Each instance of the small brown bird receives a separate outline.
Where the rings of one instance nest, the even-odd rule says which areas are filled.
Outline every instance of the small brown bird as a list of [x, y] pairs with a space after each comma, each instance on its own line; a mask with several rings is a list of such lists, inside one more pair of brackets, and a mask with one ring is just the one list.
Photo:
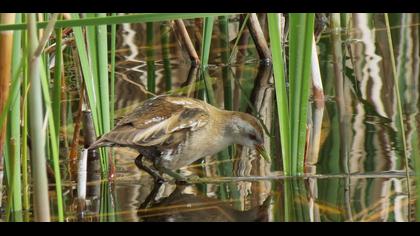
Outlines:
[[[140, 154], [135, 161], [137, 167], [146, 171], [158, 182], [163, 182], [161, 172], [165, 173], [180, 181], [186, 181], [187, 179], [174, 171], [206, 156], [212, 155], [224, 149], [232, 144], [239, 144], [256, 149], [264, 158], [268, 159], [263, 146], [263, 129], [256, 118], [248, 114], [242, 112], [221, 110], [200, 100], [185, 97], [167, 96], [163, 95], [149, 99], [127, 116], [121, 119], [111, 131], [105, 134], [87, 149], [93, 149], [106, 146], [117, 146], [130, 147], [137, 150]], [[141, 160], [144, 156], [153, 163], [154, 168], [146, 167]]]

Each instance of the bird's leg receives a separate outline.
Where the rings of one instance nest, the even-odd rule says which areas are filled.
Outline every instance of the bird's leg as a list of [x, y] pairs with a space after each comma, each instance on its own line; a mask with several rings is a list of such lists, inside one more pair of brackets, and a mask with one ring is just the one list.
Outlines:
[[186, 177], [182, 176], [182, 175], [175, 172], [167, 168], [160, 166], [159, 169], [163, 172], [174, 178], [178, 181], [186, 181]]
[[155, 202], [155, 200], [154, 200], [159, 190], [163, 183], [161, 182], [155, 182], [154, 186], [152, 190], [146, 198], [144, 202], [140, 205], [139, 209], [144, 209], [151, 205], [153, 205]]
[[182, 176], [184, 175], [179, 174], [172, 170], [166, 167], [161, 163], [159, 159], [155, 159], [154, 165], [155, 169], [159, 170], [162, 173], [164, 173], [170, 176], [175, 179], [175, 183], [180, 185], [184, 185], [189, 183], [190, 182], [194, 182], [198, 180], [199, 178], [198, 176], [188, 177]]
[[159, 175], [158, 171], [152, 169], [143, 164], [142, 159], [143, 159], [143, 155], [141, 154], [135, 159], [135, 163], [138, 168], [145, 171], [152, 176], [156, 184], [157, 183], [163, 183], [164, 181], [164, 180], [160, 174]]
[[190, 183], [188, 182], [194, 182], [200, 179], [198, 176], [186, 177], [171, 170], [162, 166], [158, 166], [160, 167], [156, 169], [158, 169], [172, 177], [175, 178], [175, 183], [178, 185], [186, 185]]

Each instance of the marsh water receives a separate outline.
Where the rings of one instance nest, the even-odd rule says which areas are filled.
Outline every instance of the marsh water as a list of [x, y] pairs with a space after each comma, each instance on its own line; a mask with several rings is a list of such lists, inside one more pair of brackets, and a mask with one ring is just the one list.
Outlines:
[[[270, 164], [247, 148], [233, 147], [220, 154], [200, 160], [180, 170], [183, 175], [195, 175], [204, 178], [196, 184], [178, 185], [171, 180], [157, 187], [146, 173], [138, 170], [134, 163], [137, 151], [127, 148], [112, 148], [116, 171], [108, 178], [102, 178], [98, 170], [99, 162], [94, 159], [88, 160], [88, 174], [87, 201], [83, 211], [79, 211], [75, 193], [77, 184], [69, 180], [65, 185], [66, 221], [329, 221], [420, 221], [419, 184], [417, 180], [420, 161], [418, 136], [419, 118], [418, 112], [420, 60], [419, 14], [391, 14], [392, 36], [404, 116], [407, 162], [404, 157], [401, 132], [398, 127], [397, 102], [391, 70], [391, 63], [383, 14], [372, 14], [371, 18], [360, 14], [352, 14], [351, 25], [331, 30], [328, 24], [319, 38], [317, 48], [325, 96], [324, 101], [317, 101], [311, 97], [311, 107], [308, 118], [307, 175], [296, 177], [283, 176], [272, 66], [260, 60], [252, 39], [247, 30], [242, 33], [237, 50], [233, 50], [239, 28], [239, 16], [229, 17], [228, 52], [221, 41], [222, 37], [217, 19], [214, 28], [208, 70], [215, 97], [215, 106], [247, 112], [260, 117], [269, 132], [265, 137], [265, 146], [271, 157]], [[116, 100], [115, 104], [116, 118], [127, 114], [150, 95], [145, 92], [149, 87], [148, 80], [153, 77], [155, 82], [154, 94], [173, 94], [200, 98], [200, 70], [192, 65], [184, 45], [173, 25], [168, 22], [157, 22], [152, 24], [122, 24], [117, 26]], [[342, 79], [338, 78], [334, 70], [331, 36], [338, 33], [342, 38], [343, 68]], [[197, 20], [185, 20], [186, 27], [198, 53], [202, 34], [201, 22]], [[79, 98], [69, 87], [69, 111], [75, 113]], [[259, 14], [261, 24], [268, 38], [265, 15]], [[224, 64], [223, 55], [227, 51], [233, 63]], [[169, 38], [169, 44], [162, 43], [162, 37], [165, 33]], [[147, 37], [147, 27], [152, 27], [153, 37]], [[169, 55], [163, 51], [169, 48]], [[68, 150], [63, 149], [64, 156]]]

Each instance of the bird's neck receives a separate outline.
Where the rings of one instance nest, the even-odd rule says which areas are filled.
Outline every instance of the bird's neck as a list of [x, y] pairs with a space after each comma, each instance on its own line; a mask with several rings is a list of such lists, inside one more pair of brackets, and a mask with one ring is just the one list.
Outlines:
[[239, 113], [235, 111], [223, 111], [224, 121], [223, 125], [223, 129], [225, 137], [229, 137], [231, 143], [237, 143], [237, 139], [240, 135], [240, 126], [241, 122], [243, 122]]
[[211, 120], [213, 128], [223, 131], [218, 134], [223, 135], [223, 141], [228, 145], [240, 142], [241, 137], [240, 132], [240, 127], [243, 122], [242, 116], [241, 112], [223, 110], [212, 106], [207, 108], [210, 110], [208, 111], [214, 114], [213, 119]]

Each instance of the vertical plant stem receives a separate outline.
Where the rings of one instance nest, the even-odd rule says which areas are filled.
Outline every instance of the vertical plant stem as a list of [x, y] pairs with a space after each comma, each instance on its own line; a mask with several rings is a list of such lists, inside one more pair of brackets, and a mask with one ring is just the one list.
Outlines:
[[[114, 125], [114, 121], [115, 103], [115, 65], [116, 45], [116, 24], [112, 24], [111, 27], [111, 65], [110, 86], [110, 113], [110, 123], [111, 129]], [[116, 13], [112, 13], [112, 17], [116, 15]]]
[[[99, 77], [98, 78], [99, 87], [101, 119], [102, 129], [102, 133], [106, 133], [110, 131], [111, 126], [110, 113], [110, 105], [109, 98], [110, 94], [109, 87], [109, 82], [108, 59], [108, 50], [107, 29], [106, 25], [98, 25], [97, 28], [97, 63], [98, 69], [97, 67]], [[113, 170], [113, 168], [109, 169], [109, 164], [113, 165], [113, 161], [111, 163], [107, 152], [102, 149], [103, 167], [103, 173], [108, 173], [110, 176], [109, 170]], [[95, 16], [100, 17], [105, 17], [107, 13], [99, 13]]]
[[[6, 213], [6, 221], [21, 221], [21, 219], [16, 219], [17, 214], [18, 215], [22, 213], [21, 212], [14, 209], [14, 202], [15, 198], [14, 196], [18, 195], [20, 198], [20, 194], [18, 192], [14, 192], [18, 189], [15, 188], [15, 181], [21, 179], [16, 179], [16, 174], [14, 173], [16, 169], [16, 159], [19, 159], [14, 155], [16, 152], [15, 139], [11, 138], [7, 149], [9, 149], [9, 157], [10, 161], [7, 175], [11, 177], [8, 178], [8, 186], [9, 186], [7, 198]], [[13, 210], [13, 219], [10, 218], [10, 214]]]
[[[109, 92], [108, 67], [108, 55], [107, 34], [107, 30], [106, 25], [99, 25], [97, 29], [97, 42], [98, 62], [99, 80], [100, 96], [101, 106], [101, 110], [103, 133], [110, 131], [110, 120], [109, 113], [110, 115]], [[105, 17], [107, 13], [98, 13], [97, 16], [100, 17]]]
[[[96, 89], [96, 93], [95, 95], [98, 101], [97, 102], [98, 114], [100, 118], [101, 116], [101, 103], [100, 99], [101, 99], [99, 88], [100, 87], [99, 83], [98, 60], [98, 53], [97, 51], [98, 47], [97, 42], [98, 44], [97, 35], [97, 26], [87, 26], [85, 32], [84, 32], [88, 53], [87, 55], [91, 69], [93, 77], [93, 81]], [[95, 18], [95, 13], [88, 13], [83, 17]], [[102, 122], [99, 122], [100, 127], [99, 128], [99, 129], [102, 133]]]
[[[222, 68], [223, 89], [224, 99], [224, 110], [232, 110], [233, 108], [232, 82], [231, 72], [227, 65], [229, 62], [230, 49], [229, 46], [229, 24], [227, 16], [220, 16], [219, 19], [219, 26], [221, 34], [220, 41], [220, 46], [222, 50], [221, 54], [222, 62], [224, 65]], [[233, 148], [229, 147], [228, 151], [230, 156], [234, 155], [233, 154]]]
[[[27, 142], [29, 125], [28, 124], [28, 107], [27, 100], [28, 102], [29, 83], [28, 68], [28, 64], [24, 62], [23, 74], [24, 82], [23, 80], [22, 94], [23, 98], [22, 105], [22, 118], [23, 122], [22, 133], [22, 163], [21, 161], [22, 167], [21, 166], [22, 174], [22, 189], [23, 201], [24, 221], [27, 222], [29, 221], [30, 197], [29, 194], [30, 194], [29, 177], [28, 170], [29, 172], [28, 163], [28, 147]], [[28, 36], [27, 31], [23, 31], [23, 47], [27, 54], [28, 42]], [[23, 56], [26, 57], [27, 55]]]
[[[19, 62], [15, 67], [14, 65], [12, 69], [17, 71], [13, 76], [11, 86], [11, 92], [7, 98], [3, 108], [0, 115], [0, 130], [2, 129], [6, 119], [7, 119], [7, 114], [9, 114], [11, 121], [7, 122], [11, 125], [7, 125], [6, 133], [6, 137], [10, 142], [4, 145], [4, 156], [5, 172], [7, 173], [8, 201], [7, 209], [7, 213], [10, 213], [10, 210], [14, 210], [13, 204], [18, 200], [12, 198], [20, 198], [20, 187], [14, 196], [13, 189], [17, 189], [14, 178], [20, 181], [20, 176], [21, 175], [17, 176], [15, 170], [17, 167], [12, 163], [16, 162], [15, 158], [21, 158], [13, 155], [18, 152], [14, 149], [16, 149], [16, 142], [11, 137], [13, 133], [19, 132], [19, 130], [12, 130], [20, 127], [19, 126], [19, 117], [10, 117], [15, 105], [19, 99], [20, 79], [20, 73], [23, 63], [25, 57], [21, 57]], [[21, 137], [17, 135], [18, 139]], [[9, 113], [8, 113], [9, 109], [11, 109]], [[12, 124], [17, 122], [18, 124]], [[19, 169], [17, 172], [20, 173]]]
[[49, 139], [48, 147], [50, 155], [50, 158], [53, 164], [53, 171], [57, 196], [57, 205], [58, 221], [63, 223], [64, 219], [64, 210], [63, 201], [61, 180], [61, 176], [59, 164], [59, 151], [58, 134], [56, 134], [56, 125], [54, 124], [54, 120], [53, 111], [49, 87], [49, 80], [50, 82], [49, 74], [49, 70], [47, 66], [45, 66], [49, 63], [44, 62], [44, 57], [42, 53], [46, 44], [46, 42], [53, 30], [58, 16], [58, 14], [53, 14], [51, 18], [48, 23], [46, 30], [45, 30], [41, 40], [38, 44], [38, 46], [32, 58], [40, 58], [39, 62], [41, 70], [40, 73], [42, 94], [44, 99], [44, 105], [46, 109], [46, 115], [45, 120], [48, 121]]
[[62, 29], [60, 28], [56, 30], [56, 38], [55, 61], [54, 75], [53, 92], [53, 97], [52, 101], [54, 122], [55, 128], [56, 137], [58, 145], [59, 145], [60, 120], [61, 112], [61, 101], [62, 93], [61, 95], [62, 73], [63, 66], [62, 47]]
[[205, 84], [205, 93], [210, 104], [215, 104], [215, 97], [213, 87], [209, 80], [209, 76], [207, 66], [208, 68], [208, 63], [210, 51], [211, 42], [214, 22], [214, 18], [212, 17], [206, 17], [204, 20], [203, 35], [200, 59], [202, 64], [201, 71], [200, 75]]
[[[21, 139], [20, 128], [21, 117], [20, 110], [20, 98], [19, 97], [11, 104], [10, 117], [10, 138], [14, 141], [10, 143], [9, 150], [13, 157], [12, 164], [13, 162], [13, 174], [12, 178], [14, 183], [11, 187], [13, 188], [13, 209], [16, 213], [22, 210], [21, 178], [21, 168], [20, 170], [21, 162], [21, 148], [20, 137]], [[20, 70], [19, 65], [22, 57], [21, 48], [21, 31], [14, 31], [13, 44], [12, 74], [14, 75], [15, 79], [20, 81], [21, 76], [15, 77], [15, 75], [20, 74]], [[17, 12], [16, 17], [16, 23], [21, 23], [22, 14]], [[20, 86], [17, 86], [16, 94], [20, 94]], [[17, 221], [16, 217], [14, 221]]]
[[[9, 91], [9, 84], [11, 76], [11, 70], [13, 38], [13, 31], [2, 31], [0, 34], [0, 79], [0, 112], [2, 112], [7, 100]], [[3, 176], [3, 146], [5, 138], [6, 126], [2, 124], [2, 128], [0, 130], [0, 184], [2, 184]], [[15, 21], [15, 13], [0, 13], [0, 24], [13, 24]], [[2, 122], [6, 123], [6, 119]]]
[[[29, 126], [28, 121], [28, 108], [27, 101], [29, 88], [28, 81], [28, 76], [25, 75], [25, 79], [23, 88], [24, 94], [22, 108], [23, 106], [23, 112], [22, 117], [23, 121], [22, 134], [22, 162], [21, 166], [22, 174], [22, 185], [23, 207], [23, 211], [25, 212], [25, 216], [29, 216], [28, 212], [30, 208], [30, 195], [29, 197], [30, 191], [28, 169], [28, 144], [27, 146], [28, 140], [27, 141], [28, 134], [28, 130]], [[25, 222], [29, 221], [29, 219], [25, 217]]]
[[170, 56], [170, 30], [171, 28], [166, 24], [168, 23], [163, 23], [160, 28], [161, 34], [162, 55], [163, 59], [164, 72], [163, 77], [164, 75], [165, 86], [165, 90], [168, 91], [172, 89], [171, 71]]
[[38, 44], [38, 40], [36, 32], [36, 22], [34, 13], [28, 13], [28, 20], [29, 60], [28, 62], [31, 86], [29, 92], [29, 111], [31, 115], [30, 118], [30, 130], [32, 146], [31, 152], [32, 160], [32, 172], [34, 183], [34, 221], [50, 221], [50, 217], [48, 191], [48, 185], [46, 165], [45, 146], [45, 129], [43, 129], [43, 123], [44, 119], [43, 116], [41, 82], [39, 68], [39, 57], [33, 57]]
[[201, 50], [201, 61], [204, 69], [208, 67], [208, 62], [209, 58], [211, 41], [213, 28], [214, 22], [214, 17], [207, 17], [204, 19], [203, 36], [203, 44]]
[[263, 31], [260, 24], [256, 13], [251, 13], [249, 19], [248, 24], [248, 28], [255, 44], [258, 54], [261, 60], [263, 60], [267, 62], [271, 61], [271, 54], [267, 44], [267, 41], [265, 40]]
[[146, 51], [147, 57], [147, 88], [149, 92], [154, 93], [156, 92], [155, 70], [154, 55], [154, 26], [153, 22], [149, 22], [147, 23], [146, 24], [147, 32], [146, 41], [147, 47]]
[[224, 100], [224, 108], [227, 110], [232, 110], [233, 106], [232, 99], [232, 81], [230, 76], [231, 74], [229, 68], [228, 69], [227, 65], [229, 62], [229, 57], [230, 53], [228, 33], [228, 17], [226, 16], [222, 16], [220, 17], [219, 18], [219, 25], [220, 31], [222, 35], [221, 36], [220, 44], [222, 51], [221, 55], [222, 59], [222, 63], [225, 65], [222, 69], [223, 86]]
[[[74, 121], [74, 129], [72, 141], [69, 155], [70, 165], [71, 167], [75, 167], [76, 166], [77, 156], [79, 141], [79, 137], [82, 119], [82, 111], [84, 96], [84, 87], [85, 86], [81, 85], [79, 100], [76, 117]], [[70, 168], [71, 169], [72, 177], [74, 177], [77, 175], [74, 175], [74, 171], [76, 171], [76, 168]], [[70, 179], [74, 180], [73, 178]]]
[[[249, 18], [250, 14], [246, 14], [244, 18], [242, 14], [241, 17], [241, 21], [242, 25], [240, 25], [240, 29], [239, 30], [238, 35], [232, 48], [230, 56], [228, 61], [229, 61], [228, 65], [229, 64], [232, 62], [233, 56], [236, 51], [240, 51], [242, 50], [238, 49], [238, 45], [246, 45], [248, 41], [249, 33], [249, 31], [244, 31], [246, 25]], [[242, 55], [238, 55], [237, 58], [242, 57]], [[238, 63], [241, 60], [237, 60]], [[242, 41], [241, 42], [241, 43], [238, 42]]]
[[[64, 63], [63, 62], [63, 67], [61, 73], [61, 84], [60, 88], [61, 90], [61, 94], [60, 101], [62, 102], [60, 106], [60, 118], [61, 122], [60, 127], [64, 127], [68, 124], [68, 120], [67, 113], [68, 105], [70, 102], [67, 98], [67, 94], [68, 92], [66, 82]], [[63, 145], [63, 149], [68, 151], [68, 140], [67, 129], [62, 129], [62, 134], [63, 142], [62, 140]], [[74, 52], [76, 50], [74, 49], [69, 51], [71, 52], [70, 53]], [[66, 157], [67, 155], [67, 151], [66, 152]]]
[[[75, 41], [77, 46], [78, 56], [79, 61], [76, 63], [80, 63], [81, 69], [89, 103], [92, 113], [95, 130], [96, 134], [99, 135], [103, 134], [103, 120], [101, 108], [102, 108], [101, 97], [101, 93], [99, 90], [98, 66], [96, 52], [96, 34], [93, 28], [87, 28], [87, 41], [85, 44], [85, 39], [83, 31], [81, 27], [73, 27], [73, 32], [75, 37]], [[102, 148], [100, 151], [101, 167], [102, 173], [107, 173], [108, 167], [108, 157], [106, 152]], [[73, 13], [72, 16], [73, 19], [79, 19], [78, 14]], [[102, 46], [105, 42], [101, 42]], [[90, 31], [94, 31], [93, 33]], [[107, 122], [109, 123], [109, 119]]]
[[176, 19], [175, 22], [177, 29], [178, 29], [181, 36], [181, 40], [182, 40], [186, 48], [192, 62], [193, 66], [199, 65], [200, 64], [200, 60], [198, 55], [192, 42], [184, 23], [182, 19]]
[[312, 67], [312, 78], [314, 103], [313, 122], [313, 132], [311, 132], [311, 139], [309, 143], [309, 148], [310, 146], [308, 157], [305, 161], [305, 172], [315, 174], [316, 172], [316, 164], [318, 161], [320, 144], [322, 123], [325, 105], [323, 87], [321, 77], [319, 62], [316, 48], [315, 35], [312, 41], [312, 61], [311, 59]]
[[292, 167], [291, 164], [291, 156], [290, 129], [290, 121], [288, 100], [288, 96], [286, 88], [286, 80], [284, 71], [285, 65], [283, 58], [283, 54], [281, 36], [282, 31], [280, 27], [280, 21], [281, 17], [276, 13], [268, 13], [268, 23], [271, 49], [273, 60], [273, 64], [275, 87], [277, 108], [279, 120], [280, 136], [281, 144], [282, 148], [283, 166], [283, 170], [285, 175], [290, 175]]
[[[340, 156], [343, 160], [344, 167], [348, 167], [346, 160], [348, 159], [347, 150], [346, 134], [345, 105], [344, 87], [343, 64], [342, 46], [341, 33], [340, 13], [332, 13], [331, 16], [331, 22], [332, 34], [331, 34], [333, 53], [333, 61], [335, 81], [335, 85], [337, 105], [340, 119], [339, 118], [340, 126], [339, 130], [340, 134]], [[347, 173], [349, 168], [344, 168]]]
[[289, 27], [290, 27], [289, 50], [289, 71], [290, 95], [289, 106], [291, 110], [291, 121], [292, 153], [292, 175], [299, 174], [303, 174], [304, 170], [304, 151], [306, 140], [306, 129], [310, 79], [309, 78], [311, 70], [311, 57], [312, 49], [311, 44], [313, 35], [314, 23], [314, 14], [292, 13], [288, 15], [290, 20]]

